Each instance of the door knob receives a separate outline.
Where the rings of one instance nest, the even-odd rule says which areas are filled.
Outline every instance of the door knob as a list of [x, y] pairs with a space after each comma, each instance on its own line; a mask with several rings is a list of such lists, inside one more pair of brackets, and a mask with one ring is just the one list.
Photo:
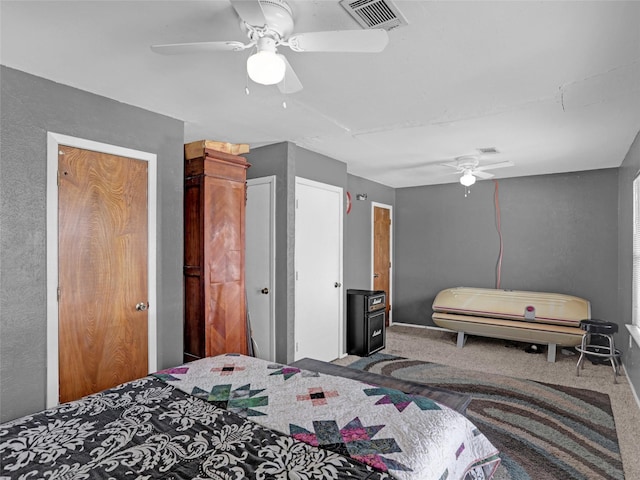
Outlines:
[[140, 303], [138, 303], [135, 308], [136, 308], [137, 311], [143, 311], [147, 310], [148, 306], [146, 303], [142, 302]]
[[264, 287], [261, 291], [261, 293], [266, 295], [269, 294], [269, 289], [265, 287], [265, 289]]
[[337, 288], [341, 287], [343, 285], [339, 282], [335, 282], [334, 287]]
[[375, 278], [379, 278], [379, 274], [378, 273], [374, 273], [373, 277]]

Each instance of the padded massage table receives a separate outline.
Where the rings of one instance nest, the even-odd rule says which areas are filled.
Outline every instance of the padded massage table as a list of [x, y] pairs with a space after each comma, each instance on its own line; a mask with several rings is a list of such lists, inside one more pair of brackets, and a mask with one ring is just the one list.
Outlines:
[[548, 362], [555, 362], [557, 345], [573, 347], [580, 344], [585, 331], [579, 328], [580, 320], [591, 318], [590, 302], [581, 298], [564, 294], [510, 290], [458, 287], [443, 290], [434, 298], [432, 318], [435, 324], [441, 327], [458, 332], [457, 346], [462, 349], [467, 334], [548, 345]]

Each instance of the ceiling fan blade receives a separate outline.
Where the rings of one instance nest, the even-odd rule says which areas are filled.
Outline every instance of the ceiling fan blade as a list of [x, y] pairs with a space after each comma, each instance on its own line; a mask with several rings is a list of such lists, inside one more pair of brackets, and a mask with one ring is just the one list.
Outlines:
[[215, 42], [206, 42], [186, 43], [157, 45], [152, 45], [151, 50], [157, 53], [166, 55], [213, 52], [224, 51], [240, 51], [251, 46], [235, 41], [217, 41]]
[[279, 83], [277, 85], [281, 93], [285, 94], [294, 93], [300, 91], [303, 87], [298, 77], [290, 64], [284, 55], [279, 54], [283, 59], [286, 65], [285, 75], [283, 80]]
[[500, 162], [492, 164], [480, 166], [475, 168], [475, 171], [482, 171], [492, 169], [507, 167], [513, 166], [514, 164], [510, 161], [502, 161], [504, 162]]
[[494, 175], [490, 173], [482, 171], [476, 170], [471, 171], [472, 175], [482, 179], [486, 179], [494, 177]]
[[257, 0], [231, 0], [231, 4], [241, 19], [248, 24], [254, 26], [261, 27], [266, 25], [267, 21], [259, 1]]
[[461, 170], [460, 166], [456, 163], [442, 163], [439, 165], [450, 167], [461, 171]]
[[287, 40], [287, 45], [293, 50], [299, 52], [341, 52], [364, 53], [373, 53], [382, 52], [388, 43], [388, 35], [386, 30], [378, 29], [372, 29], [370, 30], [350, 30], [317, 32], [301, 33], [293, 35]]

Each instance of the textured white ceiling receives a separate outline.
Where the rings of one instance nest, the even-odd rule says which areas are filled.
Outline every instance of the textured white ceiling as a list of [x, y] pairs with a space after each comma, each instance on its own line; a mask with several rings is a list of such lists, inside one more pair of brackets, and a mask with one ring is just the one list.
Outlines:
[[[390, 31], [387, 50], [376, 54], [298, 53], [282, 48], [304, 86], [303, 91], [285, 96], [275, 87], [257, 86], [246, 79], [245, 64], [249, 51], [170, 56], [157, 55], [148, 48], [153, 44], [223, 40], [246, 40], [229, 1], [0, 1], [0, 60], [1, 64], [185, 121], [185, 142], [204, 138], [260, 146], [285, 140], [347, 163], [349, 172], [396, 188], [458, 181], [451, 168], [440, 165], [484, 147], [495, 147], [501, 153], [481, 158], [483, 163], [511, 160], [515, 166], [494, 171], [496, 178], [603, 168], [619, 166], [640, 128], [640, 1], [565, 2], [395, 1], [410, 25]], [[361, 28], [336, 1], [291, 1], [297, 32]], [[250, 96], [244, 92], [249, 81]]]

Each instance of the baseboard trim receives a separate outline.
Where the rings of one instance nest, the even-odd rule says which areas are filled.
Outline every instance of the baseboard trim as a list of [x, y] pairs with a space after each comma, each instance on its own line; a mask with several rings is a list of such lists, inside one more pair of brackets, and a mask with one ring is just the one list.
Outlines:
[[634, 397], [637, 405], [640, 410], [640, 398], [636, 390], [635, 389], [634, 385], [630, 380], [630, 378], [626, 369], [626, 367], [623, 362], [622, 364], [624, 372]]
[[448, 332], [452, 333], [456, 333], [455, 331], [448, 329], [436, 326], [424, 325], [413, 324], [397, 322], [394, 322], [393, 325], [394, 326], [412, 327], [416, 328], [427, 329], [438, 331]]

